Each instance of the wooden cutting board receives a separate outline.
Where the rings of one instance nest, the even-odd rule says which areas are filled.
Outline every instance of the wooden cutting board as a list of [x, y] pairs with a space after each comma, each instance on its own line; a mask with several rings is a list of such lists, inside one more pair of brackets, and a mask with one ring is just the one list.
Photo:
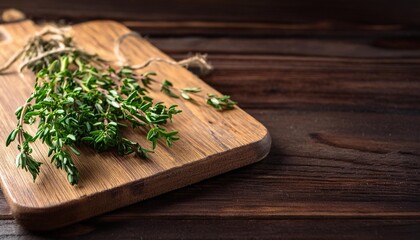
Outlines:
[[[74, 160], [80, 172], [80, 181], [78, 186], [72, 186], [67, 182], [65, 174], [51, 165], [47, 156], [48, 148], [42, 144], [35, 144], [33, 157], [44, 163], [41, 168], [41, 173], [34, 184], [29, 173], [15, 167], [15, 158], [18, 152], [15, 142], [9, 147], [5, 148], [5, 140], [10, 131], [16, 126], [15, 109], [22, 104], [31, 93], [35, 79], [31, 73], [25, 73], [25, 80], [18, 75], [14, 67], [5, 74], [0, 76], [0, 157], [0, 171], [2, 188], [15, 218], [19, 223], [28, 228], [38, 230], [52, 229], [72, 223], [176, 189], [202, 180], [261, 160], [268, 154], [272, 142], [267, 130], [263, 125], [239, 108], [229, 111], [219, 112], [206, 105], [204, 101], [191, 102], [170, 98], [160, 93], [157, 85], [151, 95], [157, 101], [163, 101], [168, 104], [178, 104], [183, 113], [176, 116], [168, 128], [179, 130], [181, 139], [168, 149], [162, 142], [148, 161], [134, 156], [121, 157], [111, 152], [98, 153], [88, 148], [82, 148], [81, 156], [74, 156]], [[111, 21], [94, 21], [73, 26], [74, 38], [77, 44], [89, 52], [97, 53], [105, 59], [114, 60], [113, 49], [115, 39], [129, 30], [121, 24]], [[11, 57], [39, 28], [29, 21], [0, 26], [0, 60], [1, 64]], [[154, 71], [158, 74], [157, 80], [169, 79], [179, 88], [190, 87], [201, 87], [204, 93], [221, 94], [184, 68], [163, 63], [152, 64], [141, 72]], [[141, 63], [152, 57], [171, 59], [144, 39], [130, 38], [124, 42], [123, 52], [132, 64]], [[141, 129], [126, 131], [127, 136], [145, 146], [151, 146], [145, 139], [145, 133]]]

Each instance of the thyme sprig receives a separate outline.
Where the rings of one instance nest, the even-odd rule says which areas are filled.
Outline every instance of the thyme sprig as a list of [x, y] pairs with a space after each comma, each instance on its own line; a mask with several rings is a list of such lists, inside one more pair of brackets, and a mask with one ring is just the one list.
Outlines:
[[[30, 69], [35, 75], [34, 90], [23, 106], [19, 107], [16, 111], [17, 124], [6, 139], [6, 147], [16, 140], [19, 152], [16, 158], [16, 165], [32, 174], [34, 182], [40, 172], [41, 163], [32, 157], [32, 143], [40, 141], [49, 147], [48, 156], [57, 169], [63, 170], [67, 175], [68, 182], [73, 185], [79, 183], [79, 173], [72, 156], [81, 154], [79, 149], [82, 144], [88, 145], [98, 151], [106, 151], [114, 148], [119, 155], [135, 154], [143, 158], [147, 158], [149, 153], [153, 153], [160, 139], [163, 139], [167, 146], [172, 146], [173, 142], [179, 139], [177, 130], [168, 130], [167, 124], [171, 122], [174, 116], [182, 112], [176, 104], [168, 106], [162, 102], [155, 102], [148, 94], [151, 85], [157, 83], [161, 85], [161, 92], [175, 98], [192, 99], [190, 94], [199, 94], [202, 89], [193, 87], [180, 89], [175, 88], [171, 82], [167, 80], [160, 82], [152, 77], [157, 75], [153, 71], [137, 75], [135, 68], [128, 66], [117, 69], [110, 66], [108, 62], [93, 54], [89, 54], [76, 46], [70, 36], [60, 29], [48, 28], [33, 36], [24, 46], [0, 71], [1, 72], [8, 68], [19, 59], [23, 59], [19, 69], [20, 73], [24, 68]], [[138, 143], [123, 136], [122, 129], [130, 126], [134, 128], [140, 127], [145, 129], [147, 133], [145, 137], [151, 144], [151, 148], [144, 147]], [[219, 98], [212, 94], [208, 94], [205, 98], [208, 104], [218, 110], [231, 109], [236, 103], [230, 100], [228, 95]], [[35, 133], [28, 132], [25, 125], [31, 125], [37, 123], [37, 129]]]
[[[63, 169], [67, 174], [68, 181], [72, 184], [77, 184], [79, 178], [77, 169], [72, 160], [71, 154], [79, 155], [78, 146], [84, 142], [100, 152], [114, 147], [120, 155], [135, 153], [144, 158], [152, 150], [142, 147], [137, 143], [122, 136], [121, 129], [129, 124], [133, 127], [142, 126], [149, 130], [147, 138], [152, 144], [152, 149], [156, 148], [157, 141], [163, 137], [169, 147], [177, 138], [177, 131], [169, 131], [164, 127], [173, 116], [181, 112], [175, 104], [168, 107], [161, 103], [153, 103], [153, 99], [145, 95], [145, 89], [134, 82], [127, 80], [127, 74], [123, 71], [115, 72], [113, 68], [103, 69], [95, 68], [84, 61], [75, 54], [68, 56], [63, 56], [51, 63], [48, 67], [39, 71], [36, 76], [35, 90], [31, 96], [27, 99], [26, 104], [17, 111], [16, 115], [19, 120], [17, 126], [8, 137], [6, 144], [9, 145], [18, 136], [18, 147], [21, 151], [17, 159], [17, 165], [30, 172], [35, 180], [39, 172], [40, 163], [34, 160], [31, 156], [32, 150], [30, 145], [37, 140], [43, 141], [49, 148], [48, 156], [58, 169]], [[24, 129], [25, 124], [31, 125], [38, 119], [38, 130], [33, 136]], [[121, 88], [117, 83], [121, 83]]]
[[202, 98], [204, 98], [207, 104], [215, 109], [220, 111], [233, 109], [237, 102], [231, 100], [229, 95], [225, 95], [218, 97], [217, 95], [209, 93], [205, 95], [199, 94], [202, 92], [201, 88], [193, 87], [188, 87], [179, 89], [175, 87], [173, 83], [166, 79], [160, 82], [151, 77], [157, 74], [153, 72], [148, 72], [139, 76], [134, 73], [132, 68], [128, 66], [122, 68], [124, 72], [128, 73], [130, 78], [142, 83], [145, 90], [149, 89], [153, 82], [161, 85], [160, 91], [170, 97], [175, 98], [179, 98], [181, 97], [186, 100], [193, 100], [191, 94], [197, 95]]

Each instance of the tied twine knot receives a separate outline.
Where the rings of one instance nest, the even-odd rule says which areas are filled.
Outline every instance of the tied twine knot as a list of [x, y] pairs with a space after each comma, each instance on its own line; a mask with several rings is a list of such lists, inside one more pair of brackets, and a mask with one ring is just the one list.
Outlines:
[[[63, 43], [65, 38], [65, 34], [69, 32], [69, 28], [60, 28], [52, 26], [47, 26], [26, 41], [28, 42], [8, 60], [0, 69], [0, 74], [8, 69], [28, 50], [32, 43], [46, 36], [50, 36], [50, 39], [57, 40], [58, 44], [58, 47], [49, 51], [40, 51], [35, 56], [25, 59], [18, 68], [19, 73], [21, 73], [25, 67], [48, 56], [71, 52], [78, 52], [86, 55], [93, 56], [95, 55], [87, 53], [86, 52], [73, 46], [67, 46]], [[209, 74], [213, 69], [212, 65], [207, 60], [207, 55], [200, 54], [196, 54], [180, 61], [175, 61], [158, 57], [152, 57], [140, 64], [134, 64], [129, 66], [133, 69], [137, 70], [145, 68], [151, 64], [158, 62], [162, 62], [168, 64], [183, 67], [192, 71], [201, 76]], [[127, 58], [123, 55], [121, 50], [124, 40], [129, 37], [133, 37], [143, 39], [141, 35], [135, 32], [131, 31], [119, 36], [116, 40], [114, 46], [114, 54], [117, 59], [116, 64], [122, 66], [130, 65], [129, 64]], [[101, 60], [105, 62], [110, 62], [112, 61]]]

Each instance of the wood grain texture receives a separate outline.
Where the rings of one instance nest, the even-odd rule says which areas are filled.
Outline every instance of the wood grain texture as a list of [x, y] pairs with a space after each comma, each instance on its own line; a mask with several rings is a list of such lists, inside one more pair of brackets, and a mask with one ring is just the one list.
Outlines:
[[338, 238], [343, 239], [399, 239], [403, 240], [410, 239], [416, 239], [420, 233], [420, 221], [416, 220], [401, 221], [397, 220], [345, 220], [323, 219], [295, 220], [271, 220], [267, 219], [261, 220], [211, 219], [186, 220], [168, 219], [108, 219], [97, 218], [62, 229], [44, 234], [30, 232], [17, 225], [14, 221], [8, 220], [1, 222], [1, 228], [0, 237], [4, 239], [12, 239], [16, 238], [36, 240], [41, 239], [107, 239], [111, 236], [117, 239], [178, 239], [182, 236], [182, 239], [280, 239], [329, 239], [334, 240]]
[[[99, 17], [118, 19], [131, 28], [149, 37], [150, 42], [174, 58], [183, 59], [191, 52], [209, 53], [209, 59], [215, 67], [214, 73], [204, 78], [206, 82], [222, 92], [233, 96], [243, 108], [267, 127], [273, 138], [272, 150], [268, 157], [259, 163], [90, 219], [50, 233], [35, 233], [24, 230], [13, 220], [4, 198], [0, 197], [0, 218], [5, 220], [0, 221], [0, 239], [39, 239], [52, 238], [69, 239], [138, 238], [153, 239], [340, 239], [418, 239], [420, 226], [419, 165], [418, 149], [419, 135], [419, 97], [420, 32], [418, 26], [418, 1], [370, 1], [272, 1], [283, 6], [273, 21], [272, 16], [261, 11], [242, 10], [250, 5], [240, 4], [234, 10], [227, 8], [229, 1], [212, 1], [220, 6], [217, 13], [209, 12], [198, 2], [194, 2], [196, 15], [185, 14], [175, 8], [137, 8], [139, 1], [121, 1], [104, 11], [100, 2], [90, 1], [96, 9], [84, 11], [86, 3], [41, 0], [37, 7], [30, 6], [28, 2], [5, 0], [0, 2], [0, 7], [18, 7], [39, 21], [61, 19], [76, 23]], [[147, 3], [161, 5], [159, 0]], [[236, 20], [226, 22], [226, 17]]]
[[[18, 150], [11, 148], [1, 148], [0, 156], [4, 156], [0, 170], [3, 189], [14, 217], [23, 225], [32, 229], [49, 229], [58, 227], [84, 219], [151, 197], [260, 160], [269, 152], [271, 140], [266, 128], [239, 108], [231, 111], [221, 113], [199, 104], [177, 101], [161, 94], [156, 90], [152, 97], [168, 103], [180, 105], [184, 113], [171, 124], [171, 128], [179, 130], [181, 138], [173, 148], [167, 149], [162, 143], [150, 160], [146, 161], [133, 157], [121, 157], [109, 152], [100, 154], [83, 147], [81, 157], [74, 156], [74, 160], [79, 169], [81, 177], [79, 185], [75, 188], [68, 184], [64, 175], [48, 163], [46, 147], [41, 144], [35, 144], [33, 157], [46, 163], [42, 167], [42, 172], [35, 184], [31, 182], [29, 174], [16, 169], [13, 162]], [[98, 21], [81, 24], [73, 27], [75, 42], [89, 52], [95, 52], [106, 59], [115, 60], [112, 52], [114, 41], [120, 35], [129, 31], [123, 26], [113, 21]], [[13, 109], [20, 105], [30, 93], [33, 81], [30, 73], [26, 74], [27, 80], [23, 82], [15, 72], [0, 76], [0, 117], [5, 120], [1, 128], [1, 133], [11, 131], [15, 123]], [[167, 64], [153, 64], [145, 70], [157, 72], [159, 80], [169, 79], [180, 88], [191, 86], [201, 87], [204, 92], [217, 92], [185, 69]], [[20, 48], [26, 38], [37, 30], [31, 21], [21, 23], [4, 25], [3, 29], [10, 38], [3, 42], [1, 55], [3, 62]], [[151, 57], [169, 58], [143, 39], [128, 39], [122, 50], [131, 62], [140, 63]], [[126, 131], [125, 135], [143, 145], [147, 145], [143, 131]], [[5, 141], [6, 134], [2, 134], [0, 141]], [[16, 83], [12, 88], [10, 82]]]
[[291, 0], [280, 1], [270, 0], [251, 1], [229, 0], [203, 0], [199, 1], [187, 0], [181, 0], [169, 2], [163, 0], [147, 1], [133, 1], [129, 0], [113, 1], [109, 0], [103, 1], [95, 0], [87, 2], [82, 0], [76, 0], [69, 2], [59, 2], [52, 0], [39, 0], [35, 2], [30, 2], [23, 0], [5, 0], [0, 3], [0, 9], [13, 7], [23, 10], [30, 18], [53, 19], [61, 19], [66, 18], [77, 20], [83, 18], [87, 19], [110, 18], [120, 20], [155, 20], [159, 21], [163, 19], [171, 21], [194, 20], [244, 22], [276, 22], [289, 23], [322, 22], [330, 20], [337, 22], [370, 23], [379, 24], [383, 23], [394, 24], [418, 25], [419, 5], [418, 1], [412, 0], [401, 0], [397, 6], [394, 1], [386, 0], [362, 0], [344, 1], [322, 0], [316, 2], [308, 0], [295, 1]]
[[210, 61], [215, 64], [215, 71], [212, 76], [205, 77], [207, 82], [238, 100], [244, 108], [316, 108], [321, 111], [325, 110], [393, 112], [403, 112], [418, 111], [420, 95], [418, 79], [420, 50], [420, 42], [418, 38], [414, 38], [403, 41], [396, 37], [385, 38], [380, 34], [372, 33], [371, 37], [364, 39], [343, 37], [338, 39], [298, 38], [264, 38], [260, 39], [246, 38], [211, 38], [197, 37], [149, 38], [153, 43], [178, 59], [185, 57], [187, 52], [208, 52]]

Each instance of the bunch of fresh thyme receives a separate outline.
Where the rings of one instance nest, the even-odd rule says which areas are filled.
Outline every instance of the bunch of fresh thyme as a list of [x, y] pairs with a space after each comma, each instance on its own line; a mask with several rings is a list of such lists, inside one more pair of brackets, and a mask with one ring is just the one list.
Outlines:
[[[159, 82], [151, 77], [157, 75], [152, 72], [137, 74], [132, 67], [128, 66], [117, 69], [110, 66], [103, 60], [95, 55], [89, 54], [76, 47], [71, 38], [60, 29], [52, 28], [47, 28], [34, 36], [0, 71], [7, 69], [20, 57], [23, 61], [18, 70], [29, 68], [34, 72], [36, 78], [33, 92], [23, 105], [16, 110], [16, 116], [18, 120], [16, 128], [12, 130], [6, 141], [7, 146], [16, 139], [20, 153], [16, 156], [16, 165], [32, 174], [34, 181], [39, 174], [41, 163], [31, 156], [32, 152], [31, 144], [38, 140], [47, 145], [49, 149], [48, 155], [55, 166], [65, 171], [70, 184], [77, 184], [79, 180], [79, 173], [72, 159], [72, 154], [81, 155], [77, 147], [82, 144], [87, 144], [99, 152], [114, 148], [121, 156], [134, 153], [141, 157], [145, 158], [155, 149], [159, 139], [163, 139], [169, 147], [178, 139], [178, 131], [170, 131], [165, 128], [166, 124], [171, 121], [173, 116], [181, 112], [176, 105], [167, 106], [161, 102], [155, 103], [147, 94], [150, 89], [149, 85], [156, 83], [161, 85], [161, 92], [172, 97], [178, 98], [177, 91], [181, 97], [187, 100], [192, 99], [190, 94], [197, 94], [201, 92], [201, 88], [190, 88], [176, 89], [170, 81]], [[148, 132], [145, 138], [152, 143], [151, 149], [145, 148], [137, 143], [124, 137], [121, 130], [128, 126], [145, 128]], [[209, 93], [206, 97], [208, 104], [218, 110], [232, 109], [236, 103], [230, 100], [229, 96], [218, 97]], [[25, 129], [25, 125], [33, 124], [38, 121], [37, 132], [32, 135]]]

